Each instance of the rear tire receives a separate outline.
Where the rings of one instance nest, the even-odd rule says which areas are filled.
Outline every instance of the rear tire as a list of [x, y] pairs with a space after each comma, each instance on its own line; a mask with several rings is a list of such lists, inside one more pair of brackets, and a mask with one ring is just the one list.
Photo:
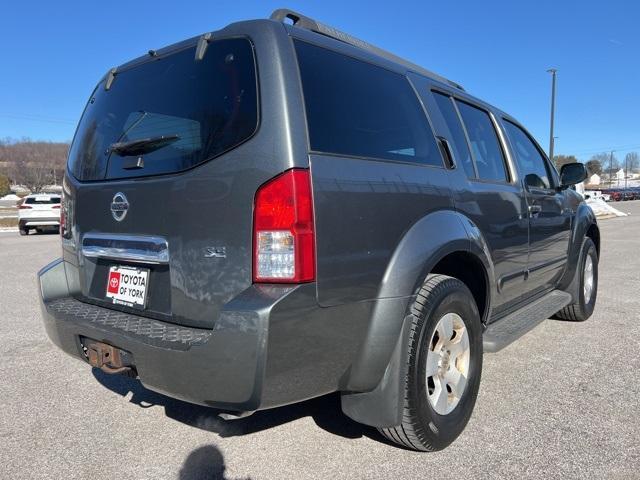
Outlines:
[[19, 233], [21, 236], [25, 236], [29, 234], [29, 230], [27, 229], [20, 228], [19, 231]]
[[585, 321], [592, 315], [595, 305], [597, 296], [598, 278], [598, 254], [594, 243], [591, 238], [585, 236], [581, 250], [581, 256], [578, 265], [579, 278], [578, 293], [579, 298], [577, 302], [564, 308], [555, 314], [553, 318], [572, 321]]
[[479, 387], [482, 367], [482, 329], [480, 317], [474, 298], [464, 283], [455, 278], [439, 274], [428, 276], [411, 308], [413, 319], [408, 348], [408, 371], [405, 379], [402, 423], [396, 427], [378, 429], [386, 438], [402, 446], [419, 451], [435, 451], [443, 449], [456, 439], [466, 426], [474, 407]]

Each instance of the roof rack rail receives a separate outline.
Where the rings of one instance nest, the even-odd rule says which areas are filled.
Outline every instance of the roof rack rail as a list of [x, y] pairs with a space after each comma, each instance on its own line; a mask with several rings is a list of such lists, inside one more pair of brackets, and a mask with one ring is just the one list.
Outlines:
[[276, 21], [283, 22], [287, 19], [291, 21], [293, 26], [315, 32], [365, 50], [383, 58], [402, 65], [413, 71], [425, 73], [429, 76], [437, 80], [463, 91], [465, 90], [461, 85], [404, 59], [396, 55], [320, 22], [296, 12], [288, 9], [277, 9], [271, 14], [270, 19]]

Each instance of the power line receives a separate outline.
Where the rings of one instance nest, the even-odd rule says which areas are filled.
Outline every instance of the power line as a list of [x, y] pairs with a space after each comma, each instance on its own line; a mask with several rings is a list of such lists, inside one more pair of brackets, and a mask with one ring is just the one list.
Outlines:
[[640, 144], [627, 144], [629, 145], [610, 146], [599, 148], [580, 151], [573, 152], [571, 153], [575, 154], [604, 153], [610, 152], [612, 150], [621, 151], [625, 151], [633, 149], [640, 148]]
[[44, 116], [31, 114], [20, 114], [4, 113], [0, 113], [0, 117], [7, 118], [24, 120], [41, 122], [45, 123], [66, 124], [70, 125], [74, 125], [78, 122], [70, 119]]

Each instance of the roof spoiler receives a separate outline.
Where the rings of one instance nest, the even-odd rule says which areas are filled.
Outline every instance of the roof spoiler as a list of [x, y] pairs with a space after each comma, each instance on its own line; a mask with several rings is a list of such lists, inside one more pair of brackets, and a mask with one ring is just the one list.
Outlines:
[[271, 15], [269, 19], [285, 23], [289, 19], [293, 26], [314, 32], [348, 44], [367, 51], [385, 59], [404, 66], [413, 71], [425, 73], [429, 76], [437, 80], [460, 90], [464, 91], [464, 88], [459, 84], [423, 68], [396, 55], [343, 32], [309, 17], [288, 9], [277, 9]]

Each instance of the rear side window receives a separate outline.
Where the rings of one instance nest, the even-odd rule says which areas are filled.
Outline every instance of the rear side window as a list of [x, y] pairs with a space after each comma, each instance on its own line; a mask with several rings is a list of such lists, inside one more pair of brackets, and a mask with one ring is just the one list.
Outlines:
[[461, 122], [451, 97], [437, 92], [433, 92], [438, 107], [443, 116], [451, 135], [454, 151], [455, 158], [457, 163], [462, 166], [466, 174], [470, 179], [476, 176], [469, 148]]
[[499, 143], [495, 129], [491, 120], [487, 112], [463, 102], [456, 100], [457, 105], [464, 123], [470, 143], [478, 174], [478, 178], [485, 180], [502, 182], [507, 181], [507, 177], [503, 153]]
[[442, 159], [426, 116], [407, 78], [383, 68], [319, 47], [300, 41], [295, 41], [305, 100], [311, 150], [342, 155], [377, 158], [442, 166]]
[[[233, 148], [252, 136], [258, 125], [258, 105], [255, 64], [252, 45], [246, 38], [216, 40], [210, 44], [202, 60], [195, 61], [195, 46], [149, 60], [117, 73], [109, 90], [105, 90], [104, 81], [97, 87], [83, 114], [69, 156], [69, 171], [80, 180], [98, 180], [172, 173], [198, 165]], [[141, 147], [113, 151], [113, 145], [148, 139], [160, 141]], [[144, 168], [125, 168], [129, 164], [139, 156], [143, 157]]]
[[518, 126], [505, 119], [504, 124], [506, 132], [515, 155], [517, 164], [520, 171], [528, 185], [547, 189], [551, 188], [550, 176], [546, 161], [538, 149], [527, 134]]
[[50, 197], [45, 196], [41, 197], [27, 197], [24, 202], [24, 204], [34, 205], [41, 205], [60, 204], [61, 200], [60, 197]]

